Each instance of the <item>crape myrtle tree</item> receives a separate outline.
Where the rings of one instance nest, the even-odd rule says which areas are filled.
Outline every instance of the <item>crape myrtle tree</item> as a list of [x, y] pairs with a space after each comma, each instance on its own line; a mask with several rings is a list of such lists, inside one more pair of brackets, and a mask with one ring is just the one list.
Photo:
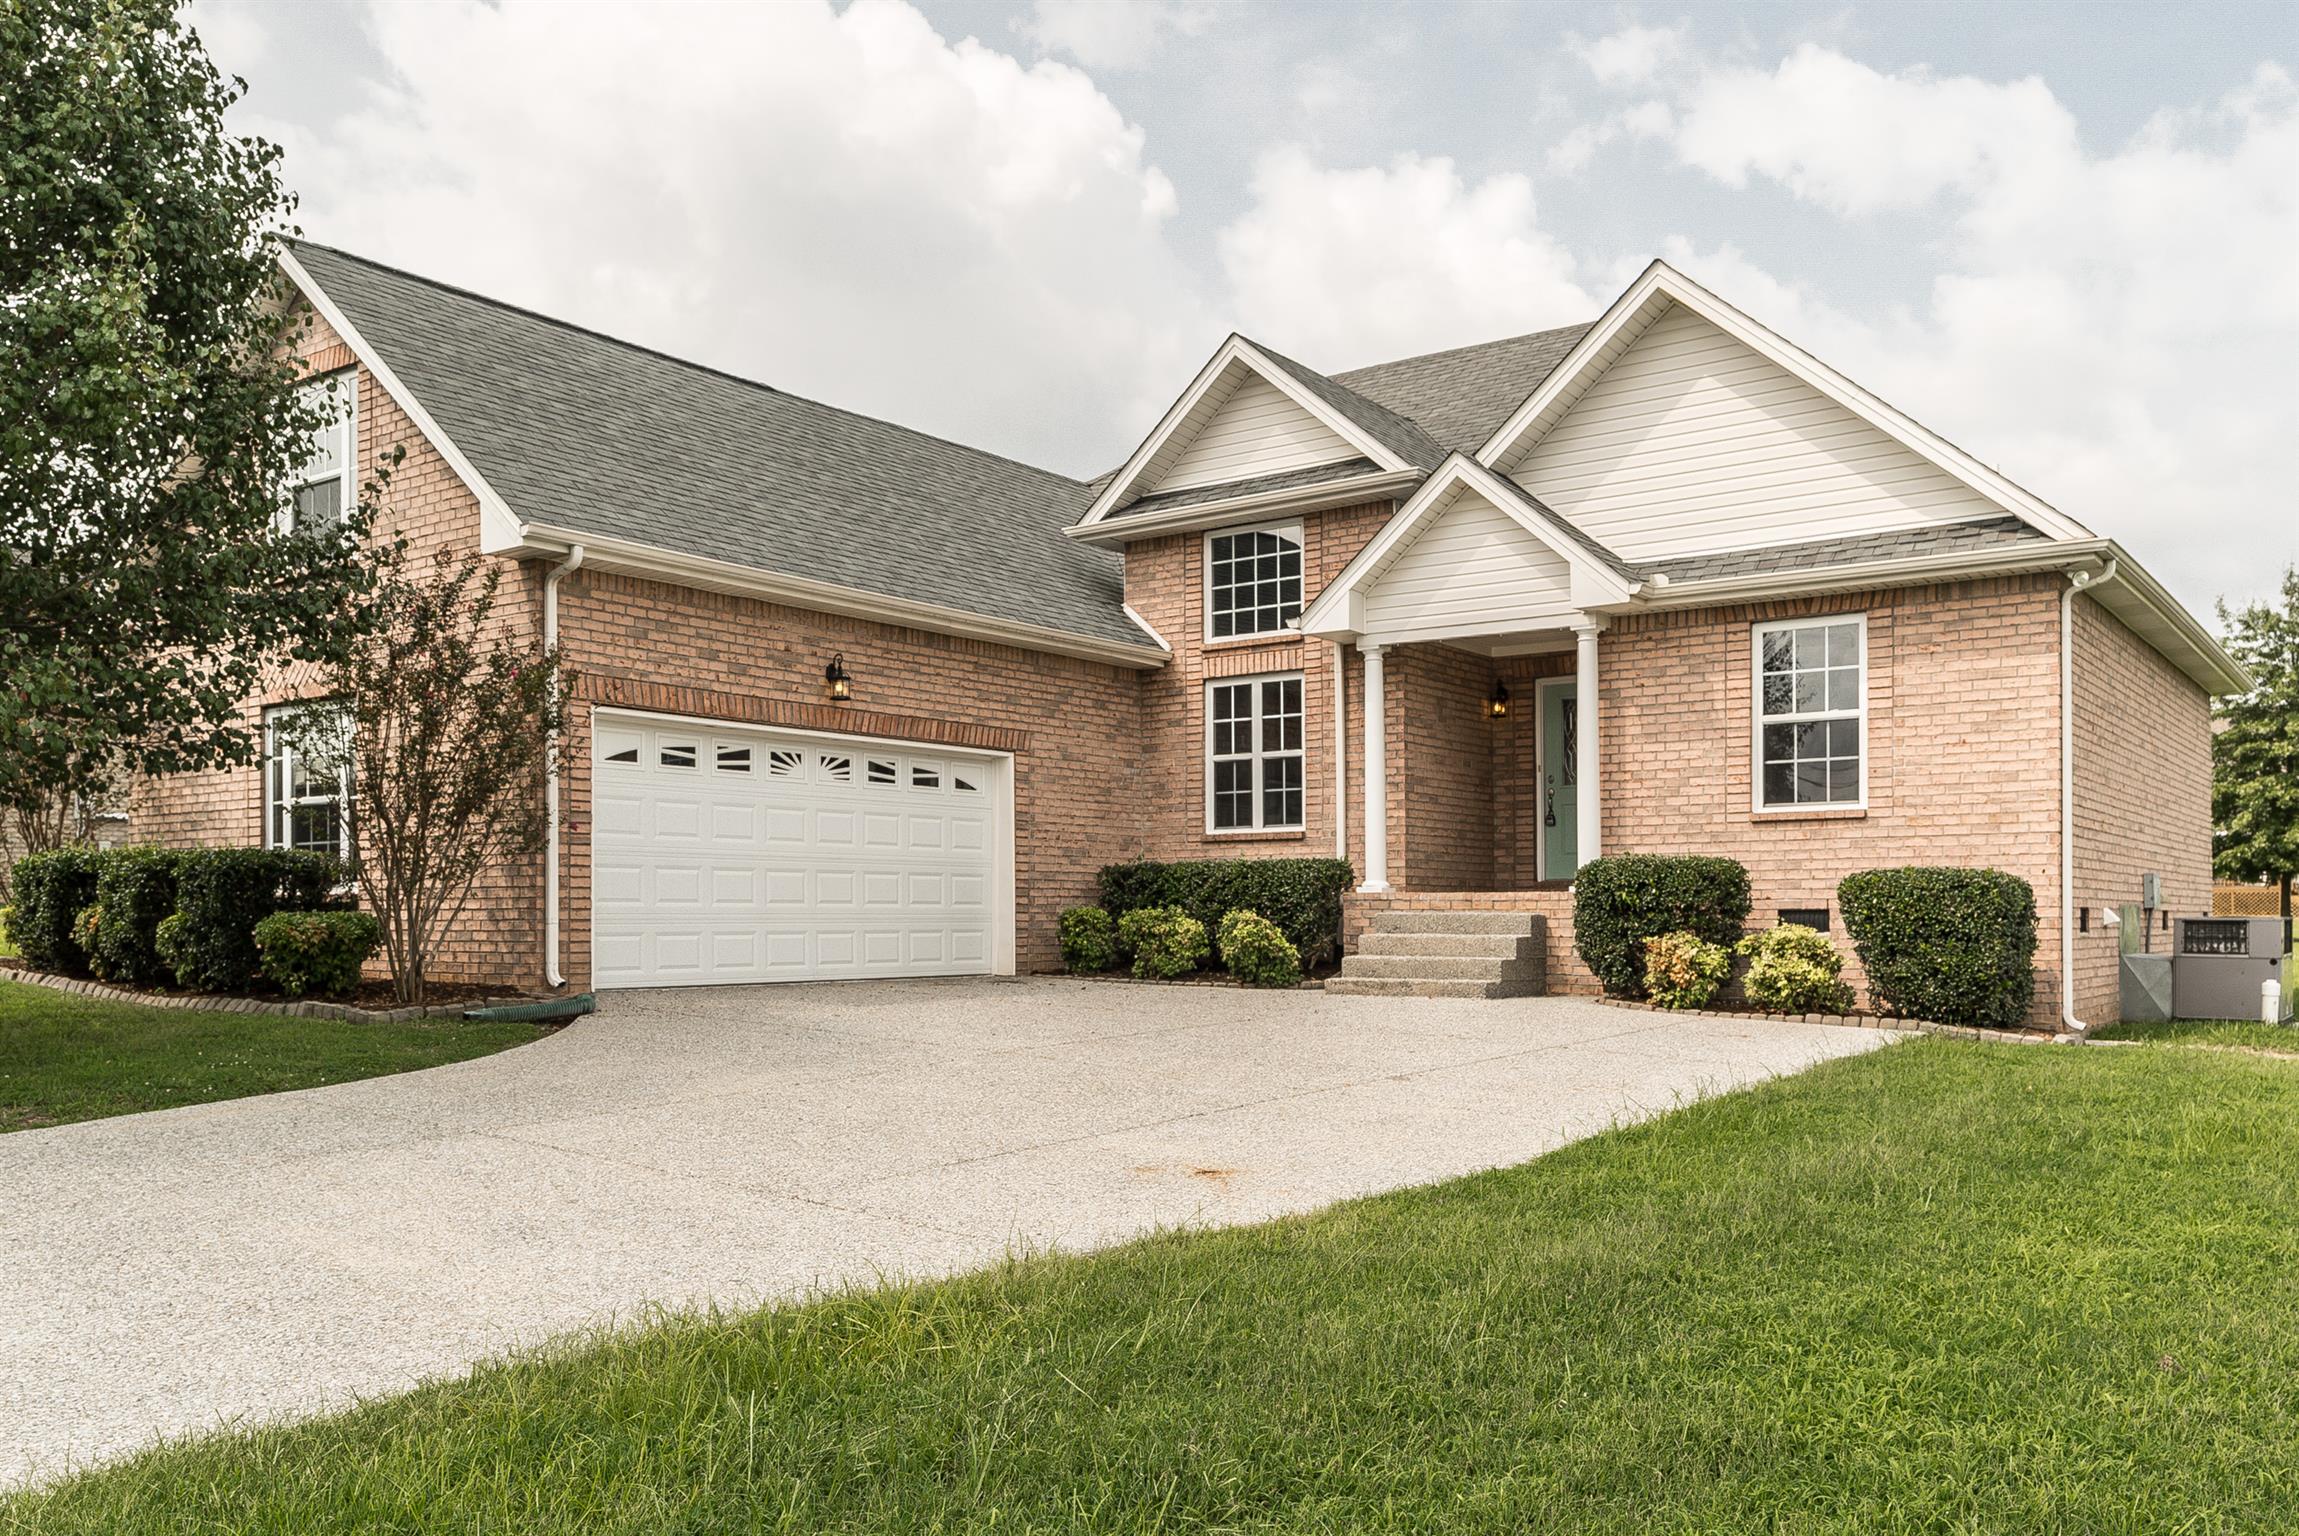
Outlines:
[[2248, 694], [2218, 701], [2214, 740], [2213, 818], [2215, 874], [2228, 880], [2272, 880], [2280, 886], [2282, 916], [2291, 919], [2293, 880], [2299, 876], [2299, 568], [2283, 573], [2279, 602], [2255, 603], [2237, 611], [2218, 605], [2227, 649], [2256, 679]]
[[294, 348], [302, 318], [284, 294], [275, 258], [293, 206], [279, 179], [275, 146], [226, 132], [222, 115], [245, 84], [223, 80], [165, 0], [0, 0], [0, 820], [34, 848], [70, 838], [127, 777], [248, 763], [260, 749], [241, 707], [268, 666], [340, 655], [352, 602], [368, 579], [359, 510], [316, 531], [296, 532], [281, 514], [326, 408], [300, 387]]
[[496, 617], [504, 562], [449, 550], [418, 558], [396, 543], [378, 550], [376, 585], [357, 605], [355, 633], [343, 656], [322, 671], [320, 690], [332, 707], [297, 711], [281, 725], [294, 749], [344, 776], [350, 873], [381, 926], [398, 997], [407, 1005], [424, 1002], [430, 961], [441, 938], [453, 932], [486, 872], [542, 850], [550, 827], [543, 784], [559, 747], [572, 677], [530, 627]]

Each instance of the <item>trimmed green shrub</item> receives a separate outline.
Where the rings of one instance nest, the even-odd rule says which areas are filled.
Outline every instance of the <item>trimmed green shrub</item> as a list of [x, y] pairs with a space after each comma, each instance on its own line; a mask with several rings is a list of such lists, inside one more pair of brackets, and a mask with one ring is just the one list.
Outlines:
[[312, 991], [327, 996], [345, 996], [357, 985], [362, 965], [381, 946], [381, 927], [373, 916], [361, 911], [276, 912], [255, 925], [252, 937], [262, 957], [262, 972], [292, 998]]
[[175, 910], [178, 852], [145, 845], [108, 850], [96, 856], [95, 906], [101, 910], [100, 920], [82, 941], [93, 973], [105, 981], [138, 986], [165, 985], [173, 980], [173, 971], [158, 955], [155, 933], [161, 921]]
[[230, 847], [186, 851], [178, 855], [176, 911], [183, 921], [160, 951], [180, 986], [197, 991], [243, 991], [259, 975], [261, 959], [252, 934], [255, 925], [276, 911], [321, 910], [340, 878], [340, 864], [331, 856], [276, 848]]
[[1142, 979], [1171, 979], [1190, 974], [1204, 964], [1209, 954], [1206, 927], [1179, 907], [1143, 907], [1125, 913], [1117, 920], [1117, 941], [1121, 949], [1132, 956], [1132, 975]]
[[1299, 952], [1276, 925], [1255, 912], [1240, 909], [1229, 912], [1222, 920], [1217, 933], [1218, 949], [1228, 973], [1247, 986], [1272, 988], [1298, 987], [1302, 975]]
[[1740, 937], [1750, 910], [1750, 887], [1746, 868], [1727, 858], [1627, 854], [1596, 859], [1580, 868], [1573, 885], [1575, 948], [1610, 996], [1634, 998], [1643, 994], [1646, 940], [1684, 930], [1711, 944], [1730, 946]]
[[1749, 1002], [1769, 1012], [1842, 1014], [1850, 1010], [1854, 1000], [1851, 988], [1839, 979], [1843, 959], [1829, 939], [1813, 928], [1793, 923], [1745, 936], [1734, 949], [1751, 963], [1742, 981]]
[[2037, 918], [2032, 887], [2020, 877], [1992, 869], [1917, 866], [1857, 872], [1838, 886], [1838, 903], [1866, 973], [1871, 1000], [1879, 1013], [1940, 1022], [2002, 1028], [2022, 1023], [2033, 1000]]
[[1682, 930], [1646, 939], [1644, 985], [1649, 1000], [1670, 1009], [1695, 1009], [1707, 1006], [1731, 974], [1732, 950], [1721, 944], [1712, 943], [1691, 932]]
[[11, 872], [13, 898], [8, 923], [10, 940], [28, 966], [42, 972], [87, 976], [87, 957], [74, 933], [80, 912], [95, 902], [96, 853], [93, 849], [72, 848], [25, 856], [16, 862]]
[[1101, 907], [1075, 907], [1062, 912], [1059, 922], [1059, 940], [1065, 966], [1071, 973], [1086, 974], [1108, 971], [1118, 963], [1119, 957], [1115, 920]]
[[1320, 963], [1339, 952], [1343, 894], [1355, 883], [1352, 868], [1346, 860], [1297, 858], [1143, 861], [1106, 866], [1098, 875], [1103, 907], [1120, 920], [1134, 909], [1177, 906], [1213, 933], [1230, 911], [1242, 909], [1257, 913], [1276, 925], [1308, 965]]

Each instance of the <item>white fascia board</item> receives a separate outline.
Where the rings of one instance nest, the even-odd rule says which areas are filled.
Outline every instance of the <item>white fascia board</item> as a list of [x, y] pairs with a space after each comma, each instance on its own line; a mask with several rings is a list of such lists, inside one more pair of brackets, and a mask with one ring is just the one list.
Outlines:
[[1655, 260], [1508, 420], [1476, 452], [1480, 463], [1494, 466], [1521, 458], [1539, 439], [1525, 435], [1533, 423], [1566, 392], [1586, 385], [1585, 375], [1612, 338], [1651, 307], [1666, 301], [1680, 304], [1974, 490], [2058, 540], [2086, 540], [2095, 537], [2089, 529], [1661, 261]]
[[283, 271], [435, 449], [478, 501], [481, 513], [480, 552], [495, 553], [509, 551], [522, 543], [522, 526], [518, 518], [419, 401], [303, 267], [289, 248], [282, 246], [278, 260]]
[[1153, 669], [1167, 665], [1171, 653], [1155, 644], [1100, 640], [1056, 629], [838, 585], [580, 531], [527, 524], [518, 543], [500, 552], [516, 556], [558, 555], [577, 543], [585, 548], [584, 568], [633, 575], [681, 586], [754, 598], [787, 606], [1008, 645], [1019, 649], [1065, 655], [1136, 669]]
[[1360, 632], [1363, 607], [1359, 587], [1382, 571], [1428, 518], [1441, 513], [1461, 489], [1474, 490], [1541, 543], [1565, 559], [1572, 574], [1574, 602], [1581, 605], [1585, 591], [1596, 605], [1629, 603], [1640, 589], [1586, 553], [1577, 540], [1544, 517], [1490, 469], [1456, 452], [1439, 467], [1303, 614], [1298, 627], [1306, 634], [1343, 638]]
[[1302, 513], [1387, 499], [1419, 483], [1423, 477], [1417, 468], [1401, 471], [1376, 473], [1280, 491], [1270, 491], [1188, 505], [1160, 513], [1130, 515], [1096, 526], [1081, 523], [1063, 530], [1067, 537], [1083, 542], [1117, 546], [1139, 538], [1206, 529], [1283, 513]]
[[1120, 507], [1134, 484], [1204, 396], [1233, 365], [1246, 367], [1267, 381], [1386, 472], [1403, 471], [1411, 466], [1305, 387], [1240, 334], [1232, 333], [1115, 475], [1071, 533], [1082, 534]]
[[1123, 611], [1128, 618], [1153, 641], [1158, 648], [1170, 657], [1173, 648], [1149, 621], [1129, 603], [1122, 604]]

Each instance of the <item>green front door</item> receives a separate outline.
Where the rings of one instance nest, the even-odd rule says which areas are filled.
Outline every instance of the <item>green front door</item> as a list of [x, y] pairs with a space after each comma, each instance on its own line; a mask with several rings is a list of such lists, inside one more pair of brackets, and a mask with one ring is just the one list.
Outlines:
[[1539, 789], [1539, 874], [1543, 880], [1572, 880], [1577, 868], [1576, 708], [1577, 688], [1572, 680], [1539, 683], [1539, 734], [1538, 757]]

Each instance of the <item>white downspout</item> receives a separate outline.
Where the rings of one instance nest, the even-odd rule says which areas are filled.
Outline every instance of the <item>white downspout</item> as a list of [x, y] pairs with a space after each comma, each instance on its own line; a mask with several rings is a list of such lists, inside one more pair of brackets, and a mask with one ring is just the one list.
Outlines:
[[2061, 778], [2060, 808], [2062, 953], [2061, 957], [2062, 1031], [2081, 1037], [2089, 1027], [2074, 1014], [2075, 917], [2073, 836], [2074, 830], [2072, 604], [2078, 592], [2115, 580], [2118, 561], [2112, 556], [2098, 572], [2072, 571], [2060, 603]]
[[[562, 946], [560, 900], [561, 835], [560, 824], [561, 789], [556, 737], [548, 742], [546, 793], [547, 825], [545, 884], [545, 951], [547, 984], [555, 988], [566, 984], [561, 964]], [[558, 590], [561, 579], [581, 566], [586, 553], [583, 544], [572, 544], [563, 560], [548, 570], [543, 589], [543, 642], [547, 650], [556, 650], [559, 638], [559, 611]]]

